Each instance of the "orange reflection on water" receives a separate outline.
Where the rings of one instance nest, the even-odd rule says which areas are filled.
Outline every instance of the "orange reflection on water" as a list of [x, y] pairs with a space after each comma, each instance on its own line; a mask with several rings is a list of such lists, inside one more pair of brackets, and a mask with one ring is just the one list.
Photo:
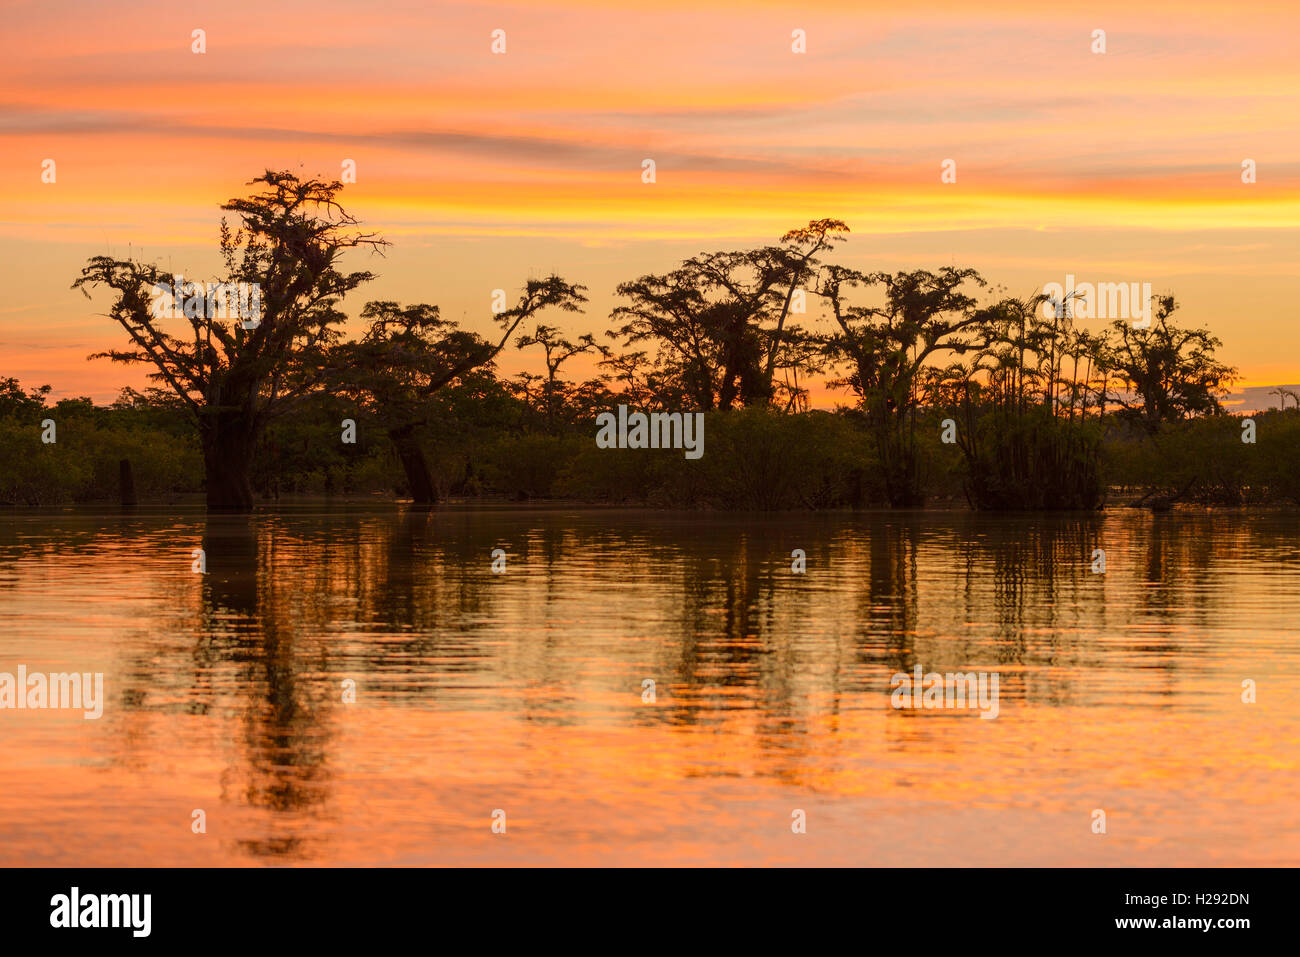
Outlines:
[[[54, 865], [351, 864], [1296, 864], [1300, 848], [1293, 812], [1300, 726], [1296, 516], [1282, 513], [989, 518], [958, 513], [719, 517], [615, 510], [448, 509], [431, 513], [340, 508], [228, 518], [183, 514], [9, 516], [0, 525], [0, 669], [104, 671], [109, 700], [98, 722], [57, 711], [1, 711], [0, 862]], [[999, 717], [982, 721], [972, 711], [892, 709], [890, 676], [920, 666], [927, 672], [997, 672]], [[191, 548], [206, 549], [208, 574], [190, 573]], [[1108, 572], [1089, 572], [1092, 548], [1107, 549]], [[492, 548], [507, 549], [507, 573], [490, 573]], [[790, 573], [791, 549], [807, 551], [807, 574]], [[1107, 834], [1091, 833], [1092, 810], [1106, 810]], [[1258, 682], [1258, 703], [1240, 701], [1245, 678]], [[791, 833], [794, 810], [806, 812], [807, 834]], [[207, 833], [191, 833], [193, 810], [205, 811]], [[495, 810], [506, 812], [506, 834], [492, 833]], [[346, 680], [356, 681], [356, 703], [343, 702]]]

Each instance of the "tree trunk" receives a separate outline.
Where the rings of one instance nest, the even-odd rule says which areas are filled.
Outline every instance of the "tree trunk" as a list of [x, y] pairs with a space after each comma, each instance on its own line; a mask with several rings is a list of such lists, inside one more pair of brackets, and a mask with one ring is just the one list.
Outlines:
[[120, 500], [122, 508], [130, 508], [137, 506], [137, 501], [132, 468], [130, 461], [124, 458], [119, 461], [119, 469]]
[[389, 431], [389, 437], [393, 444], [406, 475], [409, 488], [415, 504], [429, 505], [437, 502], [437, 492], [423, 447], [413, 428], [404, 427]]
[[241, 415], [217, 414], [203, 434], [207, 506], [211, 511], [250, 512], [255, 508], [250, 476], [255, 440], [255, 434]]

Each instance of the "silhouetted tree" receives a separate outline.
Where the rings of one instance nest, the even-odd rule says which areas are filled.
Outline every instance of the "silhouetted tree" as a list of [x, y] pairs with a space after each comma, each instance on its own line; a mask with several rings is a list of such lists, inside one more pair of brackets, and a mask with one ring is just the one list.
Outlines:
[[0, 418], [24, 418], [32, 416], [44, 410], [47, 396], [53, 390], [49, 384], [24, 392], [16, 377], [0, 378]]
[[1286, 400], [1289, 396], [1293, 403], [1293, 410], [1300, 410], [1300, 394], [1295, 390], [1283, 386], [1279, 386], [1271, 390], [1270, 389], [1268, 394], [1274, 394], [1279, 396], [1279, 409], [1284, 412], [1286, 408]]
[[537, 345], [543, 348], [547, 375], [541, 382], [541, 409], [548, 429], [555, 429], [560, 407], [563, 403], [565, 383], [557, 377], [562, 364], [577, 355], [596, 350], [597, 345], [592, 335], [584, 334], [574, 343], [560, 335], [560, 330], [555, 327], [538, 323], [533, 333], [521, 336], [516, 341], [517, 348], [522, 349]]
[[702, 411], [768, 402], [774, 395], [774, 373], [783, 354], [787, 361], [801, 354], [796, 350], [780, 351], [795, 338], [786, 323], [796, 289], [817, 267], [816, 254], [827, 249], [849, 229], [839, 220], [823, 219], [784, 234], [781, 245], [743, 251], [725, 251], [703, 254], [684, 261], [680, 267], [664, 275], [648, 275], [620, 285], [616, 291], [631, 302], [615, 309], [611, 318], [624, 323], [608, 335], [623, 338], [626, 347], [649, 341], [656, 345], [655, 363], [658, 376]]
[[522, 323], [549, 307], [575, 313], [586, 300], [584, 286], [568, 284], [557, 275], [527, 282], [515, 306], [493, 317], [503, 330], [499, 339], [493, 342], [460, 328], [456, 322], [442, 318], [436, 305], [420, 304], [403, 308], [393, 301], [368, 302], [361, 316], [371, 322], [361, 340], [340, 347], [337, 368], [340, 387], [350, 392], [381, 421], [401, 461], [413, 499], [418, 504], [433, 504], [438, 496], [426, 453], [424, 431], [431, 418], [430, 398], [448, 386], [489, 367]]
[[1204, 329], [1180, 329], [1168, 321], [1178, 306], [1172, 295], [1157, 298], [1155, 312], [1150, 327], [1136, 328], [1121, 319], [1111, 324], [1104, 353], [1104, 362], [1112, 383], [1120, 388], [1107, 395], [1120, 406], [1122, 416], [1136, 422], [1149, 433], [1154, 433], [1164, 423], [1200, 415], [1216, 414], [1222, 411], [1219, 398], [1228, 391], [1238, 371], [1218, 361], [1214, 352], [1223, 343]]
[[[812, 221], [806, 226], [788, 231], [781, 239], [785, 262], [787, 290], [769, 349], [765, 372], [770, 391], [772, 386], [778, 353], [784, 343], [785, 323], [790, 311], [795, 292], [808, 277], [815, 276], [819, 262], [816, 257], [819, 253], [829, 250], [835, 242], [843, 241], [850, 229], [843, 221], [830, 218]], [[799, 368], [797, 364], [786, 366], [793, 370], [796, 382]], [[792, 342], [799, 343], [802, 337], [798, 335], [791, 335]], [[804, 354], [811, 360], [812, 352], [804, 353], [796, 348], [796, 354]]]
[[[261, 192], [228, 202], [221, 208], [239, 215], [242, 225], [233, 235], [223, 218], [220, 245], [226, 269], [222, 282], [235, 289], [242, 283], [260, 292], [260, 316], [232, 315], [228, 303], [209, 296], [209, 291], [177, 274], [166, 274], [156, 265], [104, 256], [92, 257], [74, 286], [89, 295], [89, 287], [104, 285], [117, 294], [108, 314], [126, 330], [133, 348], [95, 354], [118, 362], [152, 364], [151, 378], [166, 385], [180, 397], [199, 430], [205, 463], [207, 505], [212, 509], [248, 511], [254, 507], [250, 473], [254, 448], [270, 420], [320, 385], [330, 348], [340, 338], [336, 325], [345, 318], [336, 308], [342, 296], [373, 278], [372, 272], [340, 272], [339, 257], [356, 246], [377, 249], [386, 243], [372, 234], [356, 232], [357, 221], [335, 199], [343, 185], [269, 170], [248, 185], [265, 184]], [[158, 307], [167, 288], [182, 292], [182, 316], [168, 316]], [[172, 324], [185, 331], [173, 335]]]
[[[982, 287], [986, 284], [975, 270], [944, 267], [937, 272], [862, 273], [839, 265], [825, 268], [817, 291], [828, 300], [838, 330], [824, 339], [830, 358], [848, 363], [849, 372], [843, 382], [859, 396], [881, 460], [888, 497], [893, 506], [922, 505], [915, 437], [915, 423], [920, 393], [921, 373], [932, 356], [943, 351], [961, 354], [979, 347], [983, 342], [975, 300], [961, 290], [968, 281]], [[850, 288], [877, 287], [885, 294], [883, 306], [850, 305], [847, 298]]]

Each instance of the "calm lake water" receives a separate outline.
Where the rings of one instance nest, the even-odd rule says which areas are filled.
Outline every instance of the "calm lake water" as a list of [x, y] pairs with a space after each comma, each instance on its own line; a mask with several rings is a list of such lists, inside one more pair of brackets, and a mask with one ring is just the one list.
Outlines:
[[[0, 672], [104, 672], [106, 705], [99, 721], [68, 710], [0, 710], [0, 865], [569, 864], [1101, 865], [1300, 865], [1300, 515], [1283, 512], [994, 517], [948, 512], [776, 516], [583, 509], [445, 509], [423, 512], [342, 505], [223, 518], [192, 511], [0, 515]], [[898, 710], [890, 706], [891, 675], [922, 671], [998, 673], [1001, 708], [992, 721], [971, 710]], [[1257, 703], [1242, 703], [1243, 680], [1257, 682]], [[193, 548], [205, 549], [206, 574], [192, 572]], [[806, 552], [806, 574], [791, 572], [793, 549]], [[1105, 549], [1106, 572], [1090, 570], [1094, 548]], [[1106, 834], [1093, 834], [1094, 809], [1106, 811]], [[791, 833], [794, 811], [806, 813], [806, 834]], [[194, 810], [205, 812], [207, 833], [192, 833]], [[492, 833], [495, 810], [505, 811], [506, 834]], [[505, 571], [493, 573], [493, 549], [505, 550]]]

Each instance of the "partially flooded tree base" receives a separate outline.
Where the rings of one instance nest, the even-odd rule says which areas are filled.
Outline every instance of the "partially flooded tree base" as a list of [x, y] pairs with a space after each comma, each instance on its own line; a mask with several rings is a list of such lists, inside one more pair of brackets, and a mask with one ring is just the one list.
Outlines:
[[250, 477], [252, 456], [251, 449], [245, 450], [236, 449], [227, 444], [205, 452], [206, 490], [206, 504], [209, 510], [229, 512], [251, 512], [254, 508], [254, 495]]
[[401, 429], [390, 432], [389, 436], [405, 474], [409, 490], [414, 504], [423, 506], [436, 504], [439, 496], [422, 443], [412, 430]]

